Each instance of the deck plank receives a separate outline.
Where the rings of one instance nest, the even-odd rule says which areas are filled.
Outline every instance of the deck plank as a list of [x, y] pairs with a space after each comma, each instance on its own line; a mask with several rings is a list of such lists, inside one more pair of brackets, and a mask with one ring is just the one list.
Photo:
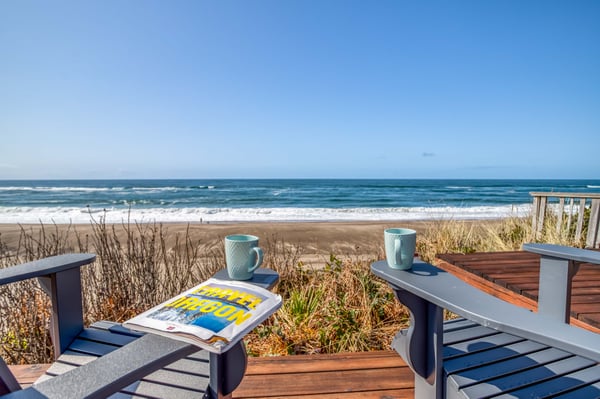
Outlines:
[[290, 399], [315, 396], [327, 398], [413, 398], [414, 375], [398, 355], [391, 351], [370, 352], [323, 355], [302, 355], [249, 359], [248, 369], [240, 387], [234, 391], [233, 398], [241, 399], [264, 398], [283, 398]]
[[[436, 261], [437, 266], [453, 274], [467, 282], [493, 295], [518, 305], [533, 310], [537, 309], [537, 301], [539, 285], [539, 255], [523, 251], [512, 251], [508, 252], [487, 252], [472, 254], [439, 254]], [[573, 280], [572, 291], [571, 324], [600, 333], [600, 266], [583, 263]]]
[[20, 385], [24, 388], [29, 386], [35, 382], [40, 376], [44, 374], [51, 364], [47, 363], [48, 364], [41, 364], [19, 365], [9, 365], [9, 368], [16, 378]]

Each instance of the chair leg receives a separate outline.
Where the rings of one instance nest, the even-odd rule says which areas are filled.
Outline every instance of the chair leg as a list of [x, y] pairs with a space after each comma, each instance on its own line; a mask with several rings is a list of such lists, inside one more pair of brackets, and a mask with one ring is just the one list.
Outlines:
[[221, 354], [210, 353], [210, 379], [209, 388], [205, 397], [212, 399], [226, 399], [231, 397], [231, 393], [238, 387], [242, 380], [246, 370], [247, 364], [247, 354], [243, 342], [241, 340], [226, 352]]
[[80, 269], [76, 268], [37, 278], [43, 290], [50, 296], [52, 304], [52, 315], [50, 323], [50, 331], [55, 353], [55, 358], [58, 358], [67, 348], [83, 329], [83, 317], [81, 288]]
[[397, 299], [407, 307], [410, 312], [410, 326], [396, 335], [392, 347], [399, 353], [415, 374], [415, 399], [442, 399], [444, 394], [444, 387], [442, 373], [443, 327], [443, 309], [403, 289], [393, 288]]
[[20, 390], [21, 387], [15, 377], [10, 370], [2, 358], [0, 358], [0, 395], [8, 394], [8, 393]]

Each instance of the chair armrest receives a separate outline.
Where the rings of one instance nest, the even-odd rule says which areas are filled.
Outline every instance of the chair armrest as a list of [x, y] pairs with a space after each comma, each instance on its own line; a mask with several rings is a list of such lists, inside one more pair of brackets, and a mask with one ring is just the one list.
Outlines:
[[199, 348], [193, 345], [152, 334], [147, 334], [121, 348], [77, 368], [25, 389], [11, 393], [1, 397], [6, 399], [39, 398], [105, 398], [139, 380], [150, 373], [159, 369], [179, 359], [198, 351]]
[[[394, 290], [405, 291], [436, 306], [450, 311], [484, 326], [532, 340], [598, 361], [600, 361], [600, 335], [560, 322], [553, 318], [543, 314], [535, 313], [492, 296], [472, 286], [453, 275], [416, 258], [412, 269], [404, 271], [389, 268], [385, 261], [376, 262], [370, 267], [373, 273], [390, 283]], [[426, 320], [414, 320], [414, 324], [422, 323], [427, 324]]]
[[523, 250], [541, 255], [539, 279], [538, 304], [538, 311], [565, 323], [569, 323], [571, 312], [571, 296], [572, 281], [582, 263], [600, 264], [600, 252], [558, 245], [530, 243], [523, 245]]
[[43, 289], [50, 297], [52, 305], [51, 335], [56, 357], [63, 353], [71, 342], [83, 330], [83, 320], [80, 267], [93, 262], [97, 256], [93, 254], [66, 254], [46, 258], [18, 265], [0, 269], [0, 285], [21, 281], [37, 277]]
[[18, 265], [0, 269], [0, 285], [3, 285], [36, 277], [43, 277], [56, 273], [79, 267], [86, 264], [92, 263], [96, 257], [94, 254], [65, 254], [46, 258]]
[[572, 247], [549, 244], [529, 243], [523, 245], [523, 250], [530, 252], [539, 254], [543, 256], [551, 257], [559, 259], [570, 260], [583, 263], [600, 264], [600, 252]]

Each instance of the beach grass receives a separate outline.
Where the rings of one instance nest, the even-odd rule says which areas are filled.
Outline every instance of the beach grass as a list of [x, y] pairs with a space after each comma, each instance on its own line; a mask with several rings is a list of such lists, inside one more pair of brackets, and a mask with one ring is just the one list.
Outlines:
[[[21, 226], [18, 241], [8, 244], [0, 234], [0, 268], [62, 253], [75, 252], [92, 252], [98, 255], [95, 263], [82, 269], [84, 316], [86, 324], [101, 320], [123, 321], [193, 286], [214, 274], [224, 263], [223, 236], [208, 243], [194, 240], [188, 229], [172, 234], [166, 225], [158, 223], [138, 223], [106, 224], [101, 219], [93, 222], [92, 229], [83, 233], [74, 225], [41, 225], [36, 228]], [[248, 352], [255, 356], [378, 350], [389, 348], [393, 335], [408, 322], [408, 312], [395, 300], [388, 286], [369, 272], [370, 262], [383, 258], [382, 244], [366, 259], [342, 253], [332, 254], [319, 265], [303, 262], [304, 247], [275, 234], [261, 238], [261, 245], [265, 252], [264, 266], [280, 272], [280, 282], [275, 290], [283, 297], [283, 306], [276, 314], [252, 332], [246, 339]], [[48, 331], [50, 308], [48, 299], [36, 281], [27, 281], [0, 287], [0, 309], [1, 355], [10, 364], [46, 363], [53, 359], [52, 347]], [[433, 221], [426, 223], [418, 235], [417, 252], [422, 259], [433, 262], [438, 253], [463, 253], [516, 250], [525, 242], [533, 241], [530, 218], [508, 218], [500, 221], [475, 223], [457, 220]], [[535, 241], [581, 246], [581, 242], [573, 242], [568, 232], [549, 227]], [[547, 223], [552, 224], [552, 217], [547, 217]]]

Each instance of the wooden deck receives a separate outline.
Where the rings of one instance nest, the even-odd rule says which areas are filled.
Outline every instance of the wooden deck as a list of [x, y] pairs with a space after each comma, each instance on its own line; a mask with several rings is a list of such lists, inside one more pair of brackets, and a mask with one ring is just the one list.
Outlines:
[[329, 355], [303, 355], [250, 359], [248, 370], [241, 385], [233, 394], [233, 398], [284, 398], [288, 399], [317, 397], [322, 398], [341, 398], [390, 399], [413, 398], [414, 375], [398, 355], [391, 351], [377, 351], [375, 352], [353, 353]]
[[[446, 254], [438, 255], [439, 261], [437, 265], [441, 268], [454, 274], [460, 278], [481, 289], [510, 302], [535, 310], [537, 306], [537, 299], [539, 284], [539, 255], [521, 251], [512, 252], [498, 252], [467, 254]], [[600, 333], [600, 267], [589, 264], [582, 264], [578, 272], [573, 279], [571, 304], [571, 323]]]
[[[316, 397], [330, 399], [340, 398], [391, 399], [413, 399], [414, 374], [397, 354], [391, 351], [376, 351], [372, 352], [325, 355], [308, 355], [250, 358], [246, 375], [242, 383], [233, 394], [233, 398], [240, 399], [263, 398], [283, 399], [312, 398]], [[32, 384], [51, 365], [43, 364], [40, 365], [9, 366], [21, 384], [25, 386]]]
[[[234, 392], [233, 397], [241, 399], [260, 398], [349, 398], [378, 398], [395, 399], [410, 398], [414, 397], [412, 372], [395, 352], [387, 351], [326, 355], [250, 358], [247, 373], [240, 387]], [[520, 252], [481, 253], [465, 255], [447, 254], [439, 256], [438, 266], [456, 275], [473, 285], [505, 300], [532, 309], [536, 309], [539, 269], [539, 255]], [[575, 277], [573, 287], [573, 314], [572, 323], [600, 333], [600, 268], [584, 264]], [[11, 366], [21, 383], [30, 384], [46, 369], [47, 365]]]

